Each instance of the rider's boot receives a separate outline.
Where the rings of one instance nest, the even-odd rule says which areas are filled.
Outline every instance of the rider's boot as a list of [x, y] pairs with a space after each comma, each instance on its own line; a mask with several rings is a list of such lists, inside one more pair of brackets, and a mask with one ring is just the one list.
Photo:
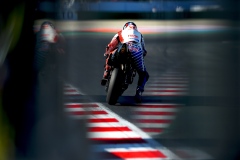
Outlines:
[[144, 87], [149, 78], [149, 75], [147, 71], [142, 71], [144, 72], [138, 72], [139, 74], [138, 86], [136, 92], [135, 96], [135, 100], [137, 103], [141, 103], [142, 99], [141, 97], [143, 92], [144, 92]]
[[135, 101], [138, 103], [141, 103], [142, 99], [141, 97], [142, 95], [143, 90], [142, 89], [138, 87], [136, 91], [135, 97]]
[[105, 69], [102, 80], [101, 81], [101, 85], [104, 86], [106, 85], [108, 79], [110, 74], [111, 66], [107, 64], [105, 64], [104, 68], [105, 66]]
[[101, 81], [101, 85], [104, 86], [105, 86], [109, 76], [109, 70], [105, 70], [104, 73], [103, 77]]

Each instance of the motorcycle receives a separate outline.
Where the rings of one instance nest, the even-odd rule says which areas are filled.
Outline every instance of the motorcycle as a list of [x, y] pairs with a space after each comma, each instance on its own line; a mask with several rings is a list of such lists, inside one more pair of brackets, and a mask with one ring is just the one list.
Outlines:
[[128, 49], [128, 45], [125, 43], [121, 43], [118, 47], [114, 54], [111, 54], [110, 61], [112, 68], [111, 66], [110, 74], [107, 81], [105, 88], [105, 89], [107, 93], [106, 99], [107, 103], [111, 105], [115, 105], [116, 104], [118, 99], [124, 92], [128, 87], [129, 85], [133, 83], [134, 78], [136, 75], [136, 70], [133, 65], [132, 61], [131, 54]]

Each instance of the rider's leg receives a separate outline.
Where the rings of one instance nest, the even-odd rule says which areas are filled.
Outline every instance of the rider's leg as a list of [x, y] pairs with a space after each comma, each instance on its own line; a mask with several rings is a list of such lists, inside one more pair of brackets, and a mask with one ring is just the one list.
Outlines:
[[138, 80], [138, 84], [136, 90], [135, 99], [137, 102], [141, 102], [141, 96], [144, 91], [144, 87], [149, 78], [149, 75], [147, 71], [146, 70], [144, 71], [138, 71], [139, 78]]
[[136, 89], [136, 93], [135, 97], [136, 101], [140, 102], [141, 100], [141, 95], [144, 90], [144, 87], [147, 81], [148, 81], [149, 75], [147, 71], [146, 72], [146, 68], [144, 62], [143, 51], [138, 51], [140, 52], [133, 52], [131, 53], [133, 60], [134, 65], [138, 73], [139, 77], [138, 81], [138, 85]]
[[105, 86], [109, 76], [111, 68], [113, 67], [111, 67], [113, 64], [113, 59], [114, 55], [117, 50], [116, 48], [115, 50], [114, 50], [109, 54], [107, 55], [106, 60], [104, 67], [104, 72], [103, 77], [101, 81], [101, 85], [104, 86]]
[[144, 87], [149, 78], [149, 75], [147, 71], [146, 70], [144, 71], [138, 71], [139, 76], [137, 88], [138, 91], [143, 92], [144, 91]]
[[108, 78], [111, 67], [111, 66], [107, 64], [104, 66], [105, 68], [103, 76], [103, 79], [107, 79]]
[[104, 67], [104, 72], [103, 77], [101, 81], [101, 85], [103, 86], [106, 85], [107, 80], [110, 73], [111, 67], [109, 64], [110, 58], [112, 56], [108, 56], [106, 59], [106, 61]]

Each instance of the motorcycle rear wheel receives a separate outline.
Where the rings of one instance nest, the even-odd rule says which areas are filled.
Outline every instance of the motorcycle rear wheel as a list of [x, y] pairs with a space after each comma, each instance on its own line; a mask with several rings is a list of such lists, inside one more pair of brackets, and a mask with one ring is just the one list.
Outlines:
[[109, 105], [114, 105], [116, 104], [118, 99], [121, 94], [121, 90], [122, 76], [123, 73], [121, 69], [117, 68], [113, 68], [115, 69], [112, 72], [111, 77], [108, 88], [106, 100]]

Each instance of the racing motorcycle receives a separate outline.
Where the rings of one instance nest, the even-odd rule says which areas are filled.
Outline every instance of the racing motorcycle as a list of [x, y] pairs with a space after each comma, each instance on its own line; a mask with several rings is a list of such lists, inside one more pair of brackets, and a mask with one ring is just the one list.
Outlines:
[[111, 105], [115, 105], [116, 104], [118, 99], [124, 92], [128, 87], [130, 83], [131, 84], [132, 84], [135, 76], [136, 76], [136, 71], [133, 65], [132, 61], [131, 54], [128, 49], [128, 45], [125, 43], [120, 43], [117, 50], [116, 49], [115, 53], [110, 55], [110, 59], [109, 57], [111, 65], [110, 76], [109, 76], [106, 84], [105, 89], [107, 93], [106, 99], [107, 103]]

